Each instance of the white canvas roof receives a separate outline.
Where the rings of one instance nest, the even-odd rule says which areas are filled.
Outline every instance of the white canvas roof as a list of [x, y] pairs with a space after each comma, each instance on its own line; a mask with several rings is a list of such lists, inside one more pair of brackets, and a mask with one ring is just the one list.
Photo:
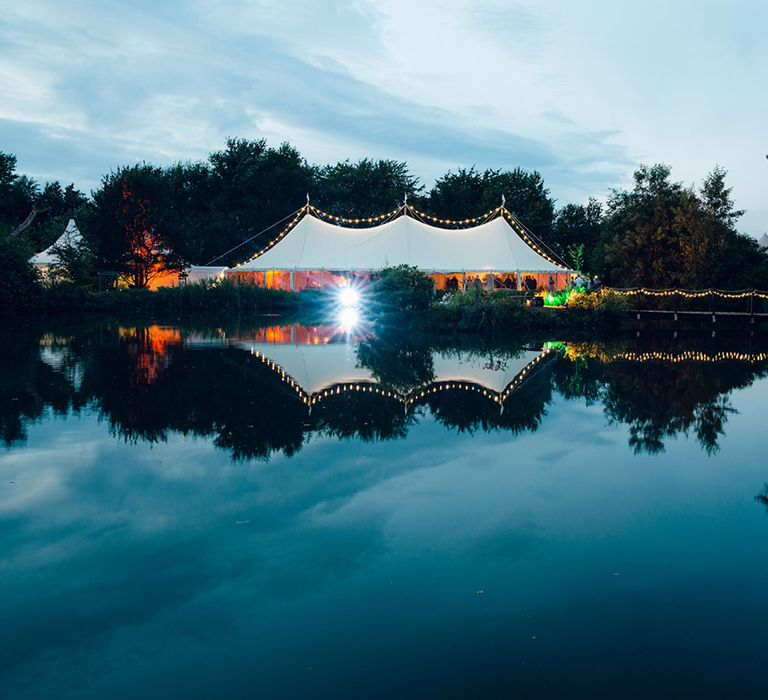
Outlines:
[[223, 276], [224, 271], [228, 269], [226, 266], [193, 266], [195, 265], [185, 268], [187, 275], [187, 283], [191, 284], [206, 280], [218, 279]]
[[762, 237], [758, 239], [758, 243], [764, 248], [768, 248], [768, 234], [764, 233]]
[[237, 267], [237, 271], [292, 270], [377, 270], [406, 263], [427, 272], [493, 271], [498, 272], [561, 272], [567, 269], [553, 263], [538, 253], [522, 239], [502, 215], [475, 227], [459, 229], [446, 229], [425, 224], [408, 215], [402, 215], [386, 223], [366, 228], [351, 228], [328, 223], [308, 212], [284, 238], [260, 256]]
[[[379, 383], [370, 370], [359, 366], [354, 345], [344, 343], [332, 343], [320, 345], [303, 345], [238, 342], [232, 344], [242, 349], [257, 353], [280, 366], [308, 394], [313, 395], [339, 384], [359, 382]], [[434, 379], [432, 383], [451, 381], [475, 384], [499, 394], [532, 362], [541, 356], [543, 351], [525, 350], [517, 356], [492, 366], [487, 357], [475, 355], [467, 352], [445, 353], [433, 352]]]
[[52, 250], [57, 247], [77, 247], [83, 243], [82, 235], [76, 225], [74, 220], [70, 219], [64, 232], [55, 242], [44, 251], [33, 256], [29, 261], [35, 265], [52, 265], [60, 263], [58, 256]]

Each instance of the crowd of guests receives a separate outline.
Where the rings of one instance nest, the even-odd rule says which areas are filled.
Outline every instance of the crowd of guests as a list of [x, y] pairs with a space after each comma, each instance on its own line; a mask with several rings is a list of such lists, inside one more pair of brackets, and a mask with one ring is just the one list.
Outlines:
[[[571, 284], [573, 288], [585, 289], [590, 291], [599, 289], [602, 285], [601, 280], [596, 276], [583, 275], [579, 273], [573, 279]], [[512, 274], [504, 275], [493, 275], [493, 289], [500, 289], [517, 290], [517, 276]], [[466, 289], [474, 287], [478, 289], [488, 289], [488, 278], [483, 279], [479, 276], [468, 275], [465, 281]], [[521, 289], [525, 291], [534, 292], [540, 288], [536, 276], [526, 275], [521, 279]], [[459, 291], [461, 284], [460, 276], [451, 276], [446, 281], [446, 291], [452, 292]], [[551, 292], [556, 291], [556, 281], [553, 275], [549, 275], [546, 289]]]

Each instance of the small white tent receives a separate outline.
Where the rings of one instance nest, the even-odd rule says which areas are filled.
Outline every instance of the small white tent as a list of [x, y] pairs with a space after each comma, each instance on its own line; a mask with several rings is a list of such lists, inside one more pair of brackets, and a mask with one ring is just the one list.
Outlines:
[[46, 274], [51, 266], [61, 262], [55, 251], [58, 248], [68, 247], [79, 248], [83, 243], [83, 238], [74, 220], [70, 219], [64, 232], [55, 242], [45, 250], [33, 256], [30, 261], [34, 266], [44, 274]]
[[213, 281], [223, 278], [225, 272], [228, 268], [225, 266], [192, 266], [185, 268], [186, 278], [186, 284], [192, 284], [204, 281]]
[[758, 239], [758, 242], [760, 246], [764, 248], [768, 248], [768, 233], [764, 233], [762, 237]]

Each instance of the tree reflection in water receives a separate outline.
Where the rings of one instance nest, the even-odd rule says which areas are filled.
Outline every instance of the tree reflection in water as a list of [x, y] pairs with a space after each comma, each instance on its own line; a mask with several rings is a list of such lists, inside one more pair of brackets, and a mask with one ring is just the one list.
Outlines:
[[766, 362], [760, 355], [752, 354], [760, 359], [756, 362], [745, 359], [669, 361], [651, 359], [627, 361], [619, 348], [601, 357], [581, 355], [572, 358], [571, 365], [560, 363], [555, 372], [555, 386], [562, 395], [571, 398], [584, 397], [589, 403], [601, 403], [609, 422], [626, 424], [629, 429], [629, 443], [636, 453], [656, 454], [664, 450], [664, 440], [680, 434], [687, 435], [693, 432], [708, 455], [716, 452], [729, 415], [733, 410], [729, 397], [732, 391], [746, 387], [759, 377], [766, 376]]
[[[722, 355], [722, 346], [696, 347], [690, 344], [661, 352], [652, 341], [582, 345], [528, 343], [517, 346], [453, 346], [409, 333], [362, 339], [353, 358], [357, 380], [328, 387], [324, 394], [311, 392], [267, 360], [271, 341], [308, 339], [308, 346], [326, 343], [338, 336], [331, 329], [277, 334], [262, 330], [196, 331], [165, 326], [94, 325], [56, 333], [5, 331], [0, 366], [0, 435], [8, 445], [25, 439], [27, 425], [50, 414], [94, 410], [108, 423], [114, 435], [129, 441], [159, 442], [173, 433], [207, 436], [237, 459], [268, 459], [273, 453], [295, 454], [314, 433], [341, 439], [385, 440], [405, 438], [410, 426], [428, 416], [454, 431], [533, 431], [540, 426], [555, 395], [601, 405], [609, 422], [628, 425], [630, 447], [636, 452], [659, 453], [669, 437], [693, 434], [707, 453], [716, 452], [732, 407], [729, 394], [766, 375], [766, 356], [741, 350]], [[483, 375], [512, 381], [507, 389], [438, 374], [456, 363], [469, 362]], [[258, 338], [258, 354], [242, 339]]]

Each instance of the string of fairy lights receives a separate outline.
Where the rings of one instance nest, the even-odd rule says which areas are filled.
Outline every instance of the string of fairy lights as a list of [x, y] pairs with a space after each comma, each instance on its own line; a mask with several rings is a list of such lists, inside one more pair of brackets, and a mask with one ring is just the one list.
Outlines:
[[453, 391], [457, 390], [480, 394], [498, 404], [502, 404], [525, 380], [529, 378], [533, 369], [552, 352], [553, 348], [546, 348], [522, 369], [500, 394], [472, 382], [450, 380], [423, 384], [405, 394], [391, 389], [387, 389], [376, 384], [364, 381], [341, 383], [311, 394], [304, 390], [298, 382], [279, 365], [258, 350], [252, 349], [251, 355], [272, 370], [281, 381], [291, 388], [305, 405], [314, 406], [327, 398], [353, 392], [365, 393], [391, 398], [407, 406], [413, 405], [419, 400], [442, 391]]
[[287, 226], [283, 229], [260, 250], [245, 261], [236, 264], [232, 267], [235, 269], [251, 262], [265, 253], [273, 247], [289, 233], [300, 221], [309, 209], [309, 205], [307, 204], [300, 208], [295, 214]]
[[[540, 364], [559, 348], [547, 347], [521, 370], [501, 393], [471, 382], [451, 380], [424, 384], [404, 394], [371, 382], [361, 381], [340, 383], [311, 394], [304, 390], [299, 383], [278, 364], [259, 351], [252, 348], [251, 355], [273, 371], [277, 377], [293, 391], [301, 402], [310, 408], [329, 398], [353, 393], [368, 394], [393, 399], [407, 408], [428, 397], [444, 391], [461, 391], [478, 394], [501, 406], [527, 380], [540, 369]], [[600, 360], [610, 362], [620, 361], [633, 362], [661, 362], [671, 364], [696, 362], [703, 363], [743, 362], [754, 364], [768, 362], [768, 353], [749, 353], [733, 351], [723, 351], [712, 353], [697, 351], [683, 351], [678, 353], [657, 351], [641, 352], [626, 351], [614, 353]]]
[[698, 351], [684, 351], [679, 353], [663, 352], [645, 352], [641, 353], [631, 352], [616, 353], [610, 356], [611, 361], [620, 360], [637, 362], [660, 361], [669, 363], [692, 362], [721, 363], [720, 362], [734, 361], [754, 363], [760, 363], [768, 360], [768, 353], [745, 353], [733, 351], [724, 351], [710, 354]]
[[484, 223], [495, 217], [501, 211], [502, 207], [492, 208], [480, 215], [462, 219], [454, 219], [437, 217], [417, 209], [411, 205], [406, 204], [408, 211], [416, 217], [426, 223], [428, 222], [435, 223], [445, 226], [471, 226]]
[[549, 253], [543, 250], [536, 240], [532, 236], [528, 230], [504, 207], [501, 207], [502, 214], [515, 231], [521, 236], [528, 245], [549, 262], [567, 271], [568, 267], [561, 262], [557, 260]]
[[688, 299], [695, 299], [716, 296], [714, 297], [733, 299], [742, 299], [752, 297], [762, 299], [768, 299], [768, 292], [759, 290], [735, 290], [731, 291], [715, 289], [697, 290], [671, 289], [662, 290], [658, 289], [650, 289], [641, 287], [637, 288], [622, 289], [620, 288], [603, 288], [607, 291], [626, 296], [634, 296], [643, 295], [651, 297], [680, 297]]
[[[422, 385], [405, 394], [370, 382], [362, 381], [341, 383], [324, 389], [313, 394], [307, 392], [278, 364], [262, 353], [254, 349], [251, 354], [272, 370], [278, 378], [293, 390], [301, 402], [308, 406], [314, 406], [328, 398], [354, 392], [375, 395], [396, 400], [407, 407], [413, 405], [420, 400], [443, 391], [463, 391], [481, 395], [498, 404], [502, 404], [537, 370], [540, 363], [549, 357], [557, 348], [546, 348], [522, 369], [500, 394], [496, 392], [472, 382], [450, 380]], [[762, 363], [768, 361], [768, 353], [748, 353], [733, 351], [721, 351], [712, 354], [699, 351], [667, 352], [635, 352], [630, 351], [616, 353], [607, 358], [608, 361], [649, 362], [661, 362], [673, 364], [688, 362], [719, 363], [732, 361], [753, 363]]]
[[310, 212], [319, 218], [341, 224], [355, 225], [366, 224], [379, 224], [388, 220], [400, 213], [404, 209], [403, 205], [390, 211], [376, 216], [366, 217], [358, 217], [352, 218], [339, 216], [323, 211], [312, 205], [307, 205]]
[[233, 270], [251, 262], [266, 253], [290, 233], [307, 213], [327, 222], [352, 226], [379, 225], [401, 215], [410, 215], [423, 222], [449, 227], [471, 227], [485, 223], [498, 216], [503, 216], [517, 234], [521, 236], [528, 246], [549, 262], [566, 271], [568, 267], [561, 261], [556, 259], [551, 251], [545, 250], [542, 243], [537, 240], [530, 231], [519, 222], [504, 205], [490, 209], [477, 216], [460, 219], [453, 219], [434, 216], [407, 203], [389, 211], [375, 216], [363, 217], [343, 217], [321, 210], [308, 202], [295, 213], [287, 225], [269, 240], [256, 252], [247, 259], [234, 265]]

